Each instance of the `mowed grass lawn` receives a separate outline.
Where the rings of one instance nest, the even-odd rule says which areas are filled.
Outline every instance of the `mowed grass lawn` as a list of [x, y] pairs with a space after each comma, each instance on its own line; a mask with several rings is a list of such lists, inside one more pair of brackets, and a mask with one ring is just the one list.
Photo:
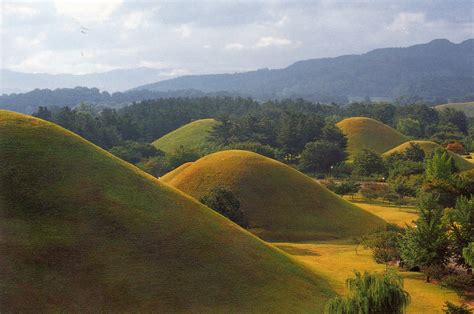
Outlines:
[[[386, 204], [376, 201], [369, 203], [359, 200], [353, 200], [354, 204], [368, 212], [373, 214], [381, 218], [390, 223], [403, 227], [407, 225], [411, 225], [413, 221], [417, 219], [418, 215], [416, 212], [416, 208], [412, 206], [404, 206], [402, 207], [394, 205]], [[351, 199], [347, 197], [343, 197], [347, 200]]]
[[[345, 280], [353, 275], [353, 270], [364, 271], [385, 271], [385, 265], [376, 263], [373, 259], [371, 251], [359, 245], [356, 253], [355, 244], [349, 244], [340, 240], [316, 243], [272, 243], [278, 247], [310, 267], [314, 272], [326, 280], [336, 292], [342, 294], [346, 293]], [[417, 272], [400, 272], [404, 280], [405, 289], [409, 292], [412, 301], [407, 310], [408, 313], [443, 313], [442, 309], [446, 300], [458, 304], [463, 301], [451, 290], [442, 288], [438, 285], [433, 283], [426, 283], [424, 275]], [[414, 207], [407, 206], [401, 207], [376, 201], [368, 203], [356, 198], [353, 203], [365, 210], [389, 222], [402, 226], [412, 223], [418, 216]], [[348, 200], [352, 199], [344, 197]]]
[[[384, 271], [385, 265], [375, 263], [372, 257], [371, 251], [360, 246], [356, 255], [354, 244], [326, 243], [273, 243], [279, 248], [293, 256], [308, 266], [317, 274], [326, 280], [335, 291], [342, 294], [346, 293], [345, 280], [353, 275], [353, 270]], [[406, 311], [409, 313], [443, 313], [442, 309], [446, 300], [455, 303], [460, 303], [461, 299], [453, 291], [441, 288], [439, 285], [425, 282], [425, 278], [423, 274], [414, 272], [400, 272], [404, 279], [404, 285], [411, 297], [411, 303]]]

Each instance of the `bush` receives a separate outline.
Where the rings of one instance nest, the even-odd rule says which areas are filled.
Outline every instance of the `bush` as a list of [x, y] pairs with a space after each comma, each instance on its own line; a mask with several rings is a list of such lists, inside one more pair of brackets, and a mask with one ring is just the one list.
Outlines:
[[244, 228], [248, 228], [249, 224], [243, 212], [240, 208], [240, 201], [236, 198], [232, 192], [224, 187], [218, 186], [210, 191], [207, 195], [201, 197], [200, 201], [207, 206], [212, 209], [218, 212], [232, 221]]
[[119, 146], [115, 146], [110, 149], [109, 152], [118, 157], [131, 163], [138, 163], [143, 159], [160, 156], [164, 156], [164, 152], [147, 143], [142, 143], [131, 141], [126, 141], [123, 145]]
[[331, 314], [336, 313], [373, 313], [396, 314], [404, 313], [407, 306], [410, 302], [409, 294], [403, 288], [403, 280], [399, 275], [394, 272], [389, 272], [382, 274], [363, 272], [365, 273], [355, 272], [355, 278], [349, 278], [346, 282], [349, 292], [348, 297], [337, 297], [329, 300], [325, 307], [325, 313]]
[[385, 173], [386, 169], [384, 161], [380, 155], [370, 150], [365, 149], [360, 152], [354, 157], [353, 166], [353, 172], [357, 175], [364, 176], [381, 175]]
[[441, 281], [441, 286], [445, 288], [449, 288], [452, 289], [457, 292], [461, 296], [465, 294], [466, 290], [470, 288], [474, 283], [474, 279], [472, 275], [464, 274], [452, 274], [454, 275], [449, 275], [442, 278]]
[[448, 301], [446, 301], [443, 309], [444, 313], [449, 314], [471, 314], [473, 313], [466, 304], [459, 305], [459, 306]]

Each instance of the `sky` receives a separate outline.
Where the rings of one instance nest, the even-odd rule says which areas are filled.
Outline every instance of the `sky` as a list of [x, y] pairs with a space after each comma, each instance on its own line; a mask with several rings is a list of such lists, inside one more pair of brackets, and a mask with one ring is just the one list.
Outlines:
[[119, 68], [150, 67], [168, 71], [170, 76], [190, 74], [239, 72], [264, 68], [283, 68], [299, 60], [363, 53], [376, 48], [389, 47], [403, 47], [426, 42], [439, 38], [445, 38], [457, 43], [474, 37], [474, 1], [455, 0], [451, 1], [382, 1], [254, 1], [149, 1], [97, 0], [34, 2], [17, 1], [13, 2], [2, 0], [0, 10], [1, 67], [21, 72], [64, 73], [80, 74], [106, 71]]

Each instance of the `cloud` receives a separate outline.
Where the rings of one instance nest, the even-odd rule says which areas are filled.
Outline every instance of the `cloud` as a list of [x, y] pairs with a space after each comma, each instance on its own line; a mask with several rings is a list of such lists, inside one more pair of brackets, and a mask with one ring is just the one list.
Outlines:
[[25, 4], [7, 3], [4, 3], [0, 8], [0, 13], [2, 16], [7, 15], [11, 15], [21, 19], [24, 18], [30, 18], [35, 16], [39, 14], [39, 11], [33, 7], [29, 6]]
[[239, 43], [230, 43], [224, 46], [226, 47], [223, 47], [227, 50], [240, 50], [245, 49], [245, 46], [243, 44]]
[[266, 37], [262, 37], [255, 43], [254, 47], [257, 48], [265, 48], [273, 46], [287, 46], [293, 43], [288, 39], [269, 36]]
[[[430, 41], [435, 38], [446, 38], [454, 42], [459, 42], [472, 37], [473, 21], [469, 13], [472, 9], [472, 0], [460, 0], [447, 2], [423, 0], [373, 1], [264, 1], [230, 0], [210, 1], [155, 1], [89, 0], [25, 2], [12, 3], [2, 2], [0, 35], [2, 39], [0, 66], [7, 68], [55, 73], [63, 72], [80, 73], [101, 71], [113, 68], [127, 68], [141, 66], [165, 68], [171, 72], [192, 74], [234, 72], [262, 68], [281, 68], [299, 60], [362, 53], [376, 48], [411, 45]], [[88, 27], [87, 34], [83, 34], [81, 26]]]
[[189, 37], [192, 33], [192, 30], [190, 26], [188, 25], [183, 24], [176, 28], [175, 27], [175, 31], [179, 33], [181, 37], [185, 38]]
[[138, 12], [133, 12], [127, 15], [126, 16], [123, 22], [123, 25], [125, 29], [130, 30], [134, 30], [140, 28], [144, 28], [148, 27], [148, 23], [146, 14], [143, 12], [136, 11]]
[[421, 13], [402, 12], [397, 15], [393, 21], [388, 27], [387, 29], [393, 32], [398, 32], [409, 33], [413, 27], [417, 27], [425, 23], [425, 14]]
[[79, 1], [75, 0], [55, 0], [55, 6], [56, 10], [59, 15], [63, 15], [71, 17], [78, 21], [97, 22], [103, 21], [108, 19], [115, 10], [122, 4], [122, 0], [83, 0]]

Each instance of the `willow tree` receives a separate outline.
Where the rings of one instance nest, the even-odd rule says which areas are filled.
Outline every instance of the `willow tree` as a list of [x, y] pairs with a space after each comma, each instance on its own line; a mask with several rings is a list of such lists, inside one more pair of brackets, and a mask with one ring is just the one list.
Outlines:
[[366, 271], [362, 273], [356, 271], [354, 278], [347, 279], [346, 284], [349, 291], [349, 295], [345, 297], [336, 297], [328, 301], [325, 308], [325, 313], [330, 314], [376, 314], [380, 313], [393, 314], [398, 314], [405, 313], [406, 308], [410, 302], [410, 296], [403, 288], [403, 280], [396, 272], [392, 271], [381, 274], [377, 273], [369, 273]]

